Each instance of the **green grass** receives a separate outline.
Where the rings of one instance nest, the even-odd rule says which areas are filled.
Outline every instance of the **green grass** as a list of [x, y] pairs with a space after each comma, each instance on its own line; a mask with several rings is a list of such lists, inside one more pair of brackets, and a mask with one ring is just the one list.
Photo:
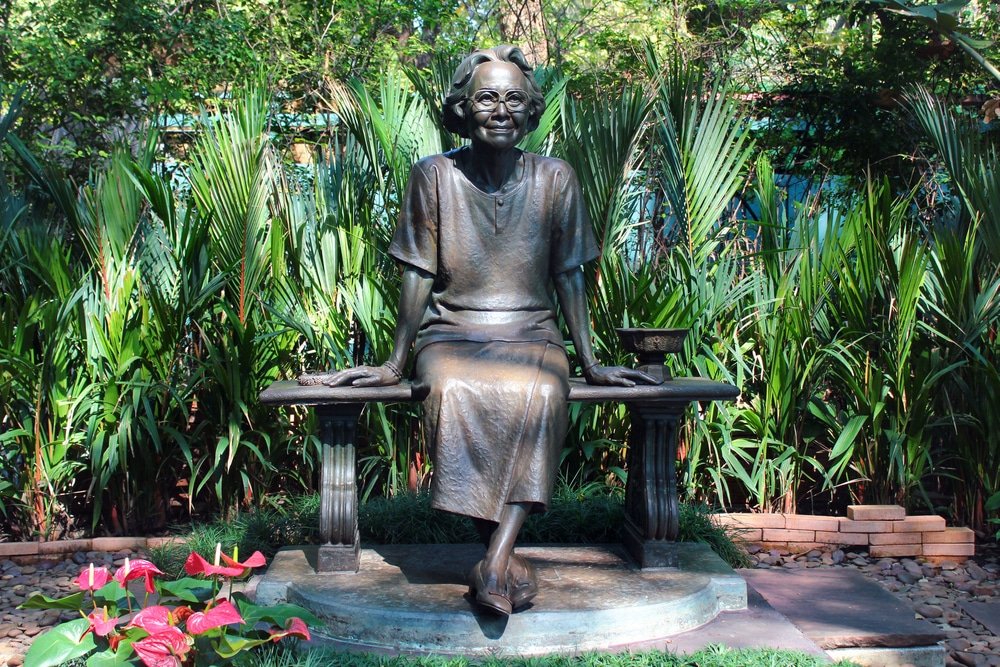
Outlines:
[[[257, 549], [270, 558], [282, 545], [315, 543], [319, 506], [318, 495], [285, 498], [269, 506], [200, 524], [178, 528], [176, 533], [188, 536], [184, 543], [152, 549], [152, 558], [167, 574], [178, 575], [189, 551], [196, 551], [207, 557], [212, 555], [218, 542], [228, 553], [238, 544], [240, 554], [248, 555]], [[522, 543], [621, 543], [624, 521], [623, 499], [620, 491], [598, 484], [575, 489], [562, 485], [556, 490], [548, 513], [530, 516], [519, 537]], [[404, 495], [393, 498], [377, 498], [364, 503], [359, 510], [359, 525], [362, 542], [370, 544], [429, 544], [478, 542], [478, 537], [469, 519], [431, 509], [429, 494]], [[711, 523], [707, 506], [682, 503], [680, 507], [680, 541], [706, 542], [732, 567], [749, 566], [749, 557], [726, 530]]]
[[[553, 656], [502, 659], [498, 658], [479, 659], [460, 657], [401, 657], [381, 655], [344, 653], [318, 649], [301, 652], [276, 647], [245, 657], [240, 664], [261, 667], [539, 667], [815, 667], [830, 664], [817, 657], [795, 652], [769, 649], [732, 649], [719, 645], [711, 645], [693, 654], [685, 656], [659, 651], [646, 651], [634, 653], [588, 653], [573, 657]], [[849, 667], [854, 663], [840, 662], [839, 667]]]

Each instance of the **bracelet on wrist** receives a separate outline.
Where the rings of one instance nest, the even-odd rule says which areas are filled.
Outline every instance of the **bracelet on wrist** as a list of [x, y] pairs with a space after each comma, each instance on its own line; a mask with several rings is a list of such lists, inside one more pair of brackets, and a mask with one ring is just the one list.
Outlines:
[[382, 365], [386, 368], [398, 379], [401, 380], [402, 378], [402, 373], [398, 367], [391, 361], [387, 361]]
[[582, 368], [582, 373], [585, 374], [591, 370], [593, 368], [599, 365], [600, 365], [598, 361], [595, 361], [590, 364]]

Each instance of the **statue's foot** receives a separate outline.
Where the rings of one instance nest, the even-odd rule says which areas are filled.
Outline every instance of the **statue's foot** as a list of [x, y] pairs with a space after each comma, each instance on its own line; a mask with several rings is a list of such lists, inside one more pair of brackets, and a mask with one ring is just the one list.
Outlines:
[[513, 611], [517, 611], [528, 605], [538, 592], [538, 584], [535, 570], [529, 561], [517, 554], [512, 554], [508, 562], [507, 577], [508, 589]]
[[496, 577], [488, 578], [484, 572], [482, 560], [474, 566], [470, 575], [470, 595], [478, 605], [498, 615], [509, 616], [513, 610], [513, 604], [506, 590], [501, 589], [501, 579]]

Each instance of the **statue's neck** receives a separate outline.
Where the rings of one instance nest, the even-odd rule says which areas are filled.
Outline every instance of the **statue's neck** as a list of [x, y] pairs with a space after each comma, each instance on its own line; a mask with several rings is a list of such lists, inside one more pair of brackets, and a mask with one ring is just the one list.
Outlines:
[[459, 166], [467, 178], [483, 191], [492, 193], [501, 190], [506, 183], [519, 180], [523, 169], [522, 152], [516, 148], [512, 148], [501, 151], [493, 150], [483, 145], [473, 144], [466, 155], [466, 159], [460, 162]]

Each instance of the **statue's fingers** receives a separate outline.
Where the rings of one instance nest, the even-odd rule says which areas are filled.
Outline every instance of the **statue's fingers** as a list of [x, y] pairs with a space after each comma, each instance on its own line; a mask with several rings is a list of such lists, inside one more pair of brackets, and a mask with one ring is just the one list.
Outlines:
[[381, 378], [373, 373], [354, 380], [351, 384], [356, 387], [366, 387], [381, 386]]
[[608, 374], [608, 383], [616, 386], [631, 387], [635, 386], [635, 382], [629, 378], [627, 371], [629, 369], [618, 368]]
[[646, 384], [660, 384], [662, 381], [642, 371], [635, 369], [628, 369], [627, 375], [632, 380]]
[[364, 371], [360, 369], [348, 369], [330, 375], [323, 383], [324, 384], [331, 387], [342, 386], [353, 383], [356, 378], [363, 376]]

